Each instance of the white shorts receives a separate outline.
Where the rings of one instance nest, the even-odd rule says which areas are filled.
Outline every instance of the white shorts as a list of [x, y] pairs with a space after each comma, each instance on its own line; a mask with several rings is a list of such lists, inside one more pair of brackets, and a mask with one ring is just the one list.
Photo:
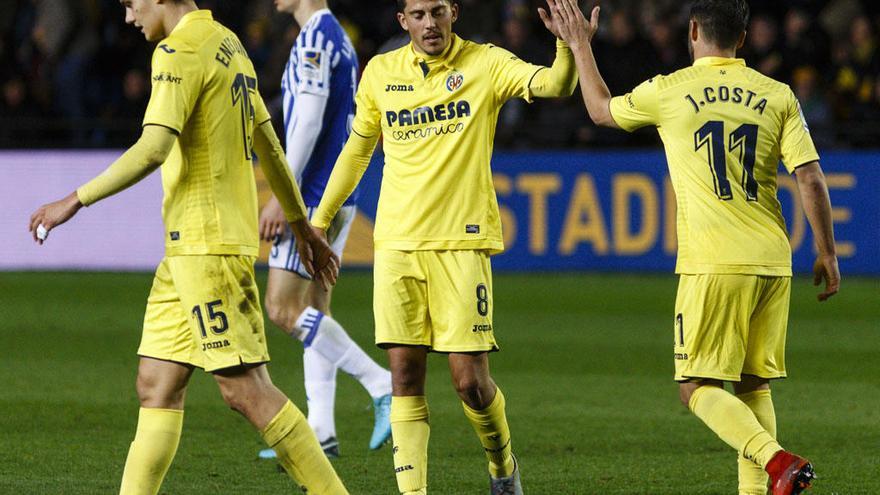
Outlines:
[[[275, 238], [269, 257], [268, 263], [270, 268], [279, 269], [295, 273], [306, 279], [311, 279], [300, 259], [300, 255], [297, 251], [293, 235], [288, 225], [284, 232]], [[349, 205], [341, 208], [331, 223], [327, 231], [328, 241], [333, 251], [341, 260], [343, 252], [357, 209], [356, 205]], [[317, 209], [316, 207], [308, 207], [307, 212], [309, 220]]]

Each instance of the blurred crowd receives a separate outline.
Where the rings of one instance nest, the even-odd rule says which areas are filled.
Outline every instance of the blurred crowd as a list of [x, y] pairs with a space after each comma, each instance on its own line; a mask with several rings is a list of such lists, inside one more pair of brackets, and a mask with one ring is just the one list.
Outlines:
[[[152, 48], [138, 30], [124, 24], [124, 11], [118, 0], [0, 0], [0, 148], [29, 147], [124, 147], [135, 141], [150, 92], [150, 57]], [[751, 0], [752, 18], [746, 43], [740, 54], [752, 68], [790, 84], [799, 98], [817, 144], [826, 147], [868, 147], [880, 143], [880, 3], [876, 0]], [[601, 29], [594, 46], [599, 66], [613, 94], [622, 94], [649, 77], [681, 68], [690, 64], [686, 41], [689, 2], [681, 0], [602, 0]], [[642, 146], [655, 144], [656, 132], [639, 132], [633, 135], [600, 129], [590, 124], [578, 93], [573, 98], [527, 103], [513, 100], [502, 111], [497, 143], [502, 148], [564, 148]], [[279, 80], [298, 29], [290, 16], [276, 14], [272, 0], [200, 0], [199, 7], [211, 9], [217, 19], [238, 33], [258, 70], [261, 92], [280, 123]], [[529, 62], [552, 64], [555, 42], [535, 13], [545, 0], [458, 0], [462, 15], [455, 28], [462, 37], [503, 46]], [[354, 42], [363, 65], [375, 54], [408, 42], [397, 22], [395, 0], [329, 0], [330, 5]], [[586, 10], [597, 0], [581, 0]]]

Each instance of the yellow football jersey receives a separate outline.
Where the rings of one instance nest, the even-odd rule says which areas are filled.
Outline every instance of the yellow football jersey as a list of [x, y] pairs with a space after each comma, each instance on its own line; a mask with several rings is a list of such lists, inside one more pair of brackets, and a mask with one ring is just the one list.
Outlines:
[[790, 88], [747, 67], [742, 59], [708, 57], [697, 60], [694, 65], [667, 76], [658, 76], [640, 85], [627, 95], [611, 99], [611, 113], [618, 126], [629, 131], [648, 125], [656, 126], [664, 144], [671, 178], [677, 199], [678, 258], [676, 272], [684, 274], [725, 273], [791, 276], [791, 251], [777, 194], [777, 174], [780, 158], [790, 173], [799, 166], [819, 159], [796, 98]]
[[162, 212], [166, 230], [166, 254], [170, 256], [205, 254], [258, 256], [257, 199], [252, 160], [252, 142], [254, 127], [271, 119], [258, 90], [256, 73], [243, 45], [234, 33], [213, 20], [210, 10], [198, 10], [185, 15], [169, 36], [155, 48], [152, 61], [152, 95], [142, 124], [164, 126], [178, 132], [178, 139], [168, 159], [161, 168], [164, 196]]
[[381, 134], [384, 140], [385, 163], [374, 236], [376, 249], [417, 250], [481, 249], [499, 252], [503, 250], [500, 216], [491, 174], [490, 164], [498, 114], [502, 105], [514, 97], [531, 100], [530, 81], [542, 67], [523, 62], [510, 52], [491, 45], [473, 43], [455, 36], [445, 53], [432, 59], [415, 52], [411, 44], [392, 52], [374, 57], [365, 69], [356, 99], [357, 111], [352, 131], [367, 138]]

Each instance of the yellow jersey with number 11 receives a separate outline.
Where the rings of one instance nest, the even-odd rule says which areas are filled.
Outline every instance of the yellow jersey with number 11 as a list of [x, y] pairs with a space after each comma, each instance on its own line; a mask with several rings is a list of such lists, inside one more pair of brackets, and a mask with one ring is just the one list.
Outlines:
[[611, 113], [618, 126], [629, 131], [649, 125], [657, 127], [665, 147], [669, 170], [677, 201], [678, 260], [676, 272], [682, 274], [748, 274], [774, 276], [791, 276], [791, 250], [777, 193], [777, 174], [780, 158], [790, 173], [800, 166], [819, 159], [796, 98], [790, 88], [747, 67], [742, 59], [706, 57], [696, 61], [694, 65], [667, 76], [657, 76], [635, 88], [632, 93], [611, 99]]
[[198, 10], [185, 15], [168, 37], [155, 48], [152, 63], [152, 95], [142, 124], [163, 126], [178, 132], [178, 138], [168, 159], [161, 168], [164, 197], [162, 210], [166, 231], [166, 255], [258, 255], [257, 199], [253, 168], [252, 139], [255, 127], [271, 119], [258, 90], [255, 70], [242, 44], [234, 33], [213, 20], [210, 10]]

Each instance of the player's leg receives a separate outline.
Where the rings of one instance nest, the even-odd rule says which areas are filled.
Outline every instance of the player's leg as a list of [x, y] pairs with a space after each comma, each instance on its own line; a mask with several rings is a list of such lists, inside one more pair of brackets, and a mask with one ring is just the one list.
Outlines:
[[742, 275], [682, 275], [676, 300], [675, 351], [676, 380], [680, 382], [680, 397], [683, 404], [687, 407], [723, 440], [748, 459], [764, 467], [781, 448], [770, 433], [763, 428], [749, 407], [721, 386], [722, 381], [739, 381], [746, 356], [749, 320], [758, 298], [759, 277]]
[[489, 371], [488, 352], [497, 350], [492, 323], [493, 307], [491, 266], [487, 251], [466, 251], [428, 252], [425, 257], [430, 260], [429, 297], [431, 303], [429, 310], [434, 333], [434, 350], [447, 353], [453, 383], [461, 399], [464, 411], [478, 436], [488, 458], [491, 493], [523, 493], [516, 462], [511, 450], [511, 437], [505, 413], [505, 397], [491, 377]]
[[427, 489], [427, 448], [430, 431], [424, 385], [427, 353], [432, 341], [432, 329], [428, 313], [427, 282], [421, 260], [424, 253], [386, 250], [375, 251], [373, 301], [376, 326], [376, 344], [387, 349], [392, 376], [392, 387], [391, 420], [394, 464], [399, 492], [407, 494], [425, 494]]
[[266, 444], [277, 453], [279, 462], [293, 479], [309, 493], [338, 495], [348, 493], [324, 454], [312, 430], [300, 410], [272, 383], [265, 365], [259, 364], [233, 367], [212, 371], [223, 397], [229, 407], [243, 415], [261, 434]]
[[[752, 375], [743, 375], [741, 381], [732, 385], [737, 398], [747, 405], [761, 425], [773, 438], [777, 438], [776, 418], [769, 384], [769, 380]], [[739, 495], [765, 495], [767, 491], [768, 475], [761, 466], [747, 459], [741, 455], [737, 455], [739, 490]]]
[[[334, 363], [320, 354], [311, 346], [305, 346], [303, 355], [304, 379], [308, 408], [308, 420], [322, 445], [326, 445], [327, 456], [338, 456], [334, 415], [334, 404], [336, 385], [336, 367]], [[304, 319], [299, 318], [310, 306], [307, 301], [310, 296], [311, 281], [293, 272], [270, 266], [265, 302], [270, 320], [300, 343], [308, 334]], [[273, 451], [267, 449], [260, 453], [261, 457], [274, 457]]]
[[448, 359], [453, 384], [461, 400], [465, 414], [475, 430], [488, 458], [488, 467], [491, 477], [495, 479], [510, 478], [514, 473], [516, 467], [512, 452], [511, 436], [505, 412], [505, 397], [490, 376], [488, 354], [483, 353], [450, 353]]
[[254, 258], [245, 256], [181, 256], [169, 258], [175, 286], [178, 290], [183, 308], [191, 308], [190, 342], [194, 361], [215, 377], [224, 399], [233, 409], [243, 414], [261, 433], [264, 439], [278, 454], [279, 461], [291, 476], [312, 493], [342, 494], [347, 493], [321, 450], [316, 438], [301, 412], [272, 384], [265, 366], [269, 359], [264, 332], [263, 316], [253, 269]]
[[[757, 303], [751, 317], [747, 352], [743, 370], [743, 380], [735, 389], [738, 395], [752, 410], [761, 423], [775, 438], [776, 434], [776, 418], [769, 385], [769, 379], [785, 378], [785, 343], [787, 330], [790, 296], [791, 277], [760, 277], [760, 291]], [[770, 477], [773, 493], [798, 493], [810, 485], [815, 474], [808, 460], [788, 452], [779, 452], [764, 469]], [[759, 483], [757, 474], [750, 478], [747, 474], [756, 472], [752, 469], [747, 471], [740, 471], [742, 487], [743, 476], [756, 488]], [[766, 482], [766, 476], [761, 476], [761, 482]]]
[[396, 345], [388, 348], [388, 356], [392, 374], [393, 394], [391, 405], [391, 425], [393, 433], [393, 458], [398, 487], [401, 494], [424, 494], [427, 490], [427, 450], [430, 432], [428, 408], [425, 393], [425, 384], [427, 353], [427, 347]]
[[[290, 335], [302, 341], [305, 349], [304, 361], [305, 381], [309, 402], [309, 420], [322, 442], [328, 442], [336, 436], [332, 413], [335, 394], [335, 371], [337, 367], [357, 379], [373, 399], [377, 418], [370, 444], [371, 449], [379, 448], [391, 433], [387, 418], [390, 405], [391, 382], [390, 373], [375, 362], [351, 339], [345, 330], [330, 314], [331, 294], [312, 282], [299, 261], [292, 235], [289, 229], [274, 245], [269, 261], [270, 272], [266, 298], [267, 313], [272, 321]], [[335, 254], [341, 257], [356, 210], [352, 205], [340, 210], [327, 232]]]
[[193, 359], [191, 333], [187, 312], [183, 310], [179, 296], [174, 286], [169, 259], [165, 257], [157, 268], [146, 308], [141, 342], [138, 351], [140, 357], [136, 386], [140, 402], [140, 409], [137, 429], [127, 457], [119, 493], [126, 495], [157, 494], [165, 475], [176, 453], [182, 428], [184, 403], [186, 386], [194, 365], [200, 365]]
[[173, 362], [141, 357], [138, 370], [136, 388], [140, 403], [140, 408], [136, 433], [129, 450], [122, 478], [120, 494], [127, 495], [157, 494], [165, 476], [176, 453], [182, 429], [184, 403], [186, 387], [193, 370], [192, 366]]
[[[371, 451], [380, 448], [391, 435], [390, 415], [391, 399], [391, 373], [379, 365], [356, 343], [350, 338], [345, 330], [332, 318], [330, 308], [332, 289], [324, 290], [320, 285], [312, 283], [309, 289], [308, 300], [311, 306], [324, 314], [311, 345], [305, 348], [304, 363], [307, 393], [325, 394], [324, 390], [335, 391], [335, 371], [337, 367], [353, 377], [361, 384], [372, 398], [374, 413], [374, 425], [369, 444]], [[335, 347], [345, 347], [345, 352], [334, 363], [318, 350], [331, 345]], [[333, 396], [319, 395], [319, 399], [326, 399], [328, 403], [318, 406], [330, 411], [332, 422]], [[333, 373], [333, 388], [310, 384], [311, 379], [328, 381]], [[311, 394], [309, 400], [309, 419], [311, 425]], [[331, 436], [335, 438], [335, 425]]]

